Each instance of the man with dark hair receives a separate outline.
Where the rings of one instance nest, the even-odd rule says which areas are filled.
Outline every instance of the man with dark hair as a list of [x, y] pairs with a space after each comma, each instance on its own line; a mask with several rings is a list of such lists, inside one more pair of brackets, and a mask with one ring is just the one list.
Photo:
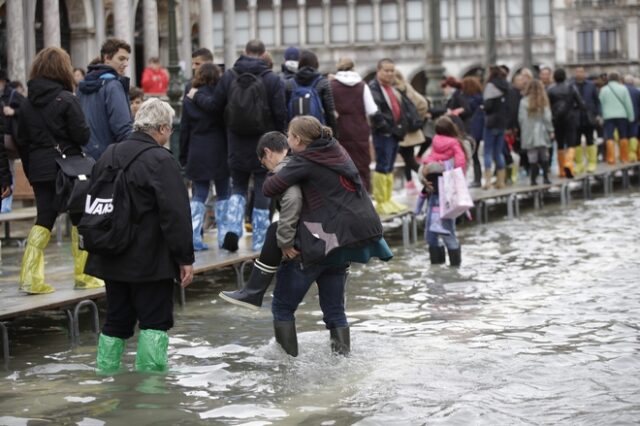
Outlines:
[[97, 160], [106, 149], [109, 144], [122, 141], [130, 135], [132, 126], [132, 118], [129, 105], [129, 78], [125, 76], [125, 71], [129, 63], [131, 48], [127, 43], [121, 40], [112, 38], [104, 42], [100, 54], [102, 63], [90, 66], [86, 78], [79, 83], [78, 96], [85, 116], [91, 130], [91, 138], [86, 147], [89, 154]]
[[228, 203], [227, 214], [216, 220], [224, 221], [226, 228], [230, 230], [225, 236], [223, 248], [232, 251], [237, 250], [239, 237], [243, 234], [243, 221], [250, 178], [253, 177], [253, 197], [254, 203], [252, 215], [252, 248], [259, 251], [262, 246], [269, 223], [269, 199], [263, 195], [262, 185], [266, 177], [266, 170], [261, 167], [256, 151], [257, 144], [261, 135], [269, 131], [284, 131], [287, 113], [284, 96], [284, 83], [276, 74], [272, 72], [261, 58], [265, 51], [264, 44], [259, 40], [251, 40], [246, 45], [245, 52], [223, 76], [217, 86], [213, 96], [208, 96], [194, 89], [189, 90], [188, 97], [193, 99], [195, 104], [221, 118], [224, 117], [226, 128], [230, 171], [232, 179], [232, 194]]
[[[194, 76], [203, 64], [208, 63], [214, 63], [214, 58], [213, 54], [208, 48], [200, 48], [192, 52], [192, 75]], [[192, 82], [190, 79], [185, 85], [185, 89], [184, 94], [188, 94], [192, 87]]]

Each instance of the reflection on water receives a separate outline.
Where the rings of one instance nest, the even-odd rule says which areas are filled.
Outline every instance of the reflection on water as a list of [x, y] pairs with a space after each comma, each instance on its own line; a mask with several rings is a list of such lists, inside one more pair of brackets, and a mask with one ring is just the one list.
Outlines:
[[[638, 212], [640, 208], [640, 196], [633, 194], [575, 204], [572, 209], [549, 211], [513, 220], [462, 229], [463, 268], [456, 270], [441, 266], [431, 267], [424, 246], [396, 250], [395, 261], [354, 268], [349, 281], [348, 310], [352, 328], [352, 357], [344, 359], [330, 355], [328, 331], [324, 330], [316, 294], [309, 294], [298, 315], [300, 357], [289, 359], [273, 342], [269, 309], [253, 313], [221, 303], [214, 298], [223, 284], [230, 288], [235, 280], [227, 271], [200, 280], [187, 292], [187, 307], [177, 312], [177, 324], [170, 341], [170, 374], [144, 376], [131, 372], [136, 342], [130, 341], [124, 361], [129, 371], [111, 378], [94, 375], [95, 343], [87, 332], [80, 347], [68, 350], [63, 317], [22, 319], [12, 326], [13, 358], [10, 370], [3, 375], [0, 393], [0, 424], [155, 425], [224, 424], [252, 425], [287, 424], [317, 425], [516, 424], [637, 424], [640, 418], [640, 272]], [[48, 327], [43, 335], [38, 327]]]

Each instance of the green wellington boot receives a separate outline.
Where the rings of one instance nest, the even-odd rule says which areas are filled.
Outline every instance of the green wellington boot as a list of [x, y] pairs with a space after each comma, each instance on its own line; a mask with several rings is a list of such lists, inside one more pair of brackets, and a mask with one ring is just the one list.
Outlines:
[[347, 325], [347, 327], [342, 327], [330, 329], [330, 336], [331, 348], [332, 352], [336, 354], [345, 356], [349, 355], [350, 351], [350, 329]]
[[164, 372], [167, 368], [168, 358], [167, 354], [169, 341], [168, 334], [164, 331], [149, 329], [145, 329], [140, 331], [135, 363], [135, 369], [139, 372]]
[[104, 281], [95, 277], [84, 273], [84, 270], [88, 255], [88, 252], [80, 249], [78, 245], [78, 232], [77, 227], [73, 226], [71, 234], [71, 249], [74, 260], [74, 271], [75, 289], [91, 289], [104, 287]]
[[47, 294], [55, 291], [54, 287], [44, 282], [44, 249], [47, 245], [50, 239], [51, 233], [47, 228], [37, 225], [32, 227], [28, 236], [25, 251], [22, 260], [19, 282], [21, 291], [31, 294]]
[[597, 168], [598, 146], [594, 144], [590, 146], [587, 146], [587, 172], [591, 173], [596, 171]]
[[584, 173], [585, 168], [584, 163], [584, 152], [582, 146], [577, 146], [575, 149], [575, 168], [574, 170], [576, 175], [580, 175], [580, 174]]
[[96, 363], [97, 365], [97, 372], [100, 374], [110, 375], [118, 372], [120, 368], [121, 357], [124, 351], [125, 344], [125, 340], [120, 338], [106, 335], [101, 333], [99, 338]]
[[295, 321], [281, 321], [273, 320], [275, 339], [287, 354], [293, 357], [298, 357], [298, 345]]
[[638, 140], [636, 137], [632, 137], [629, 141], [629, 152], [628, 157], [630, 162], [635, 162], [639, 160], [638, 155], [637, 157], [638, 149]]

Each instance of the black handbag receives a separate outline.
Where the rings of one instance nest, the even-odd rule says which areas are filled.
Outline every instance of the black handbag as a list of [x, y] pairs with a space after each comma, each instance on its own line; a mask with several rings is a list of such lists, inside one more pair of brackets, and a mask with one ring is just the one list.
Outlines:
[[56, 144], [55, 149], [59, 152], [60, 156], [56, 159], [59, 169], [56, 178], [56, 191], [55, 204], [59, 212], [78, 213], [84, 212], [85, 202], [90, 184], [90, 178], [95, 161], [92, 157], [88, 156], [82, 151], [78, 154], [70, 155], [65, 152], [71, 149], [78, 149], [70, 147], [62, 149]]

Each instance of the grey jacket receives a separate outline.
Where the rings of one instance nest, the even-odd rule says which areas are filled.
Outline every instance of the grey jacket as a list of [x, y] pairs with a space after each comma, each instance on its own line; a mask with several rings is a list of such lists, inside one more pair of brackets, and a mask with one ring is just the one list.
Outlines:
[[[279, 248], [293, 247], [295, 240], [297, 227], [303, 203], [302, 193], [299, 185], [293, 185], [286, 190], [276, 201], [280, 212], [277, 231], [277, 243]], [[291, 157], [287, 155], [275, 168], [272, 173], [277, 173], [290, 161]]]
[[520, 102], [518, 116], [518, 120], [520, 125], [521, 137], [521, 145], [522, 149], [527, 150], [542, 147], [551, 147], [551, 142], [550, 134], [555, 130], [552, 123], [552, 116], [550, 107], [545, 107], [543, 114], [538, 114], [531, 117], [528, 112], [529, 97], [524, 97]]

